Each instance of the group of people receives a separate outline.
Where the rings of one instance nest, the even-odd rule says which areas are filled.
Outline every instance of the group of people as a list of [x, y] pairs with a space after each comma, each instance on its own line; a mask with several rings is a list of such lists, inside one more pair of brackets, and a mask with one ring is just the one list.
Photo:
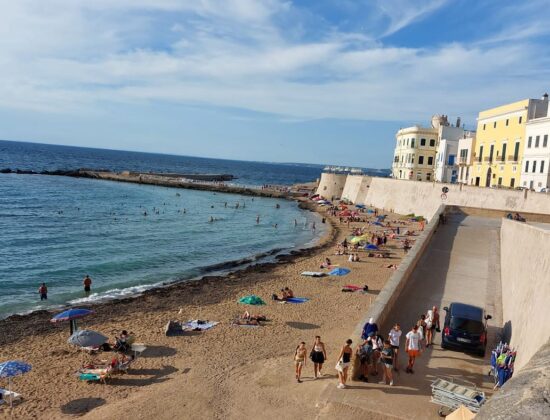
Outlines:
[[[45, 282], [41, 283], [41, 284], [38, 289], [38, 293], [40, 297], [40, 300], [43, 301], [48, 299], [48, 288]], [[91, 290], [92, 280], [90, 276], [86, 275], [83, 280], [83, 282], [84, 292], [87, 297], [90, 294]]]
[[286, 301], [291, 298], [294, 298], [294, 293], [289, 287], [285, 287], [281, 289], [281, 297], [277, 294], [273, 294], [272, 296], [272, 300], [279, 301]]

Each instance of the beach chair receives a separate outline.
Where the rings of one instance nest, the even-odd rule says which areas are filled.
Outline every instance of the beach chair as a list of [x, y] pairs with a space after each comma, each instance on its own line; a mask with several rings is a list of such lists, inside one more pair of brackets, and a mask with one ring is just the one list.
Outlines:
[[0, 393], [2, 397], [0, 399], [0, 405], [5, 404], [11, 404], [15, 401], [18, 401], [22, 399], [22, 395], [15, 392], [2, 389], [0, 387]]

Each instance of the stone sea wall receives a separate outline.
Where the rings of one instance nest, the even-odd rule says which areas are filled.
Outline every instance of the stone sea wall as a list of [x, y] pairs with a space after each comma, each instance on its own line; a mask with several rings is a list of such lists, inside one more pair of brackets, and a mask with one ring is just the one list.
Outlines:
[[346, 181], [342, 194], [342, 198], [358, 204], [364, 202], [367, 196], [372, 177], [368, 176], [360, 175], [348, 175]]
[[344, 190], [348, 175], [346, 174], [322, 173], [317, 190], [317, 194], [319, 194], [329, 200], [341, 198]]

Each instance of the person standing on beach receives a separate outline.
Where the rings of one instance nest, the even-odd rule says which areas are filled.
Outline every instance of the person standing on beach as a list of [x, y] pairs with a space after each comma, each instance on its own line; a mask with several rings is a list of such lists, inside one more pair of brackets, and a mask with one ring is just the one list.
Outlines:
[[301, 378], [302, 369], [306, 364], [306, 356], [307, 350], [305, 344], [305, 342], [301, 342], [296, 349], [294, 357], [295, 369], [296, 379], [298, 383], [302, 383]]
[[86, 275], [83, 281], [84, 289], [84, 291], [87, 297], [90, 293], [91, 291], [92, 279], [88, 276], [90, 275]]
[[416, 357], [420, 354], [420, 349], [421, 335], [418, 331], [418, 325], [414, 325], [411, 331], [408, 332], [406, 336], [406, 350], [409, 356], [408, 360], [408, 364], [406, 370], [407, 373], [414, 373], [413, 369]]
[[351, 362], [351, 358], [353, 351], [351, 347], [352, 341], [351, 339], [347, 339], [345, 344], [342, 348], [340, 354], [338, 358], [338, 362], [336, 366], [336, 370], [338, 371], [339, 383], [336, 388], [342, 389], [346, 388], [347, 375]]
[[399, 371], [398, 362], [398, 356], [399, 352], [400, 340], [402, 333], [401, 328], [400, 330], [400, 325], [396, 323], [388, 335], [389, 341], [390, 339], [390, 344], [393, 350], [393, 368], [395, 371]]
[[316, 379], [322, 376], [321, 370], [324, 363], [327, 359], [326, 351], [324, 343], [321, 340], [321, 336], [316, 336], [312, 349], [310, 353], [310, 357], [314, 365], [314, 378]]
[[40, 301], [47, 300], [47, 295], [48, 291], [47, 287], [45, 283], [42, 283], [38, 290], [39, 296], [40, 294]]
[[256, 224], [259, 224], [260, 222], [260, 216], [258, 215], [256, 219]]

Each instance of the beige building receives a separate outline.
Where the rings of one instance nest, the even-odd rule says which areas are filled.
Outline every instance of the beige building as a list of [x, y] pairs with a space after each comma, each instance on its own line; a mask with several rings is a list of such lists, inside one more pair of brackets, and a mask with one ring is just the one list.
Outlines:
[[424, 181], [433, 181], [435, 161], [438, 145], [438, 138], [441, 127], [449, 126], [446, 116], [439, 116], [437, 115], [432, 118], [432, 126], [428, 127], [414, 126], [401, 129], [396, 133], [396, 144], [392, 169], [392, 177], [396, 179]]

